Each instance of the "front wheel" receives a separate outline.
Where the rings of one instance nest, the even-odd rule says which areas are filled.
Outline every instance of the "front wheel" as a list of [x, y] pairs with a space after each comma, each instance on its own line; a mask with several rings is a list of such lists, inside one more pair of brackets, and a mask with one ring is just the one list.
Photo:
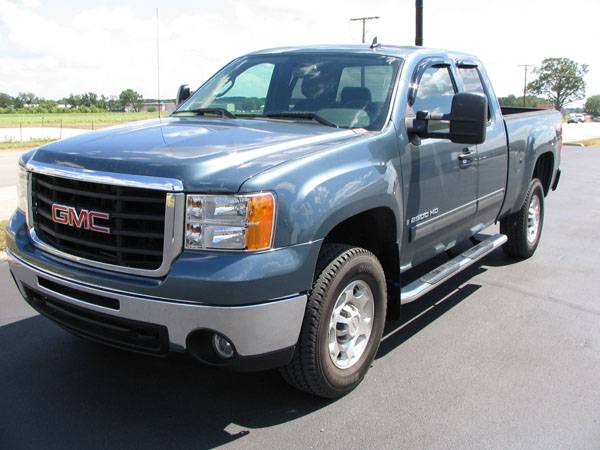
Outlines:
[[340, 244], [326, 244], [320, 255], [315, 281], [309, 296], [298, 344], [292, 361], [281, 370], [284, 379], [293, 386], [314, 395], [329, 398], [338, 398], [353, 390], [363, 379], [376, 354], [384, 328], [387, 301], [386, 282], [383, 269], [377, 258], [370, 252], [364, 249]]
[[525, 200], [520, 210], [500, 220], [500, 232], [507, 235], [508, 240], [504, 245], [504, 251], [510, 256], [523, 259], [531, 257], [535, 252], [540, 240], [543, 226], [544, 212], [544, 192], [543, 187], [539, 179], [533, 179], [530, 184]]

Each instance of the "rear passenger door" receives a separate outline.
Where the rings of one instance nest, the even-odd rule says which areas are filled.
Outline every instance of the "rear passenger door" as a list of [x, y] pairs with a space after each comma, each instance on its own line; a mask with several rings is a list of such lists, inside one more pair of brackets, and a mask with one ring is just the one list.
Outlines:
[[[403, 155], [402, 167], [405, 184], [405, 218], [408, 229], [408, 242], [404, 251], [413, 255], [403, 255], [403, 262], [408, 257], [413, 265], [429, 258], [443, 251], [455, 242], [469, 238], [476, 210], [477, 180], [476, 149], [463, 144], [456, 144], [447, 139], [422, 139], [419, 145], [409, 144]], [[408, 104], [407, 117], [413, 117], [419, 111], [428, 111], [433, 113], [450, 114], [453, 97], [458, 90], [455, 71], [451, 63], [429, 62], [425, 61], [417, 68], [413, 78], [414, 93]], [[448, 123], [440, 121], [436, 124], [430, 123], [438, 131], [448, 127]]]
[[458, 73], [462, 85], [461, 90], [467, 92], [485, 95], [488, 99], [489, 115], [485, 142], [477, 146], [477, 162], [479, 174], [477, 188], [477, 207], [476, 224], [479, 229], [495, 221], [503, 202], [504, 198], [507, 175], [507, 168], [508, 160], [506, 135], [503, 119], [494, 94], [490, 90], [487, 78], [477, 62], [462, 61], [458, 63]]

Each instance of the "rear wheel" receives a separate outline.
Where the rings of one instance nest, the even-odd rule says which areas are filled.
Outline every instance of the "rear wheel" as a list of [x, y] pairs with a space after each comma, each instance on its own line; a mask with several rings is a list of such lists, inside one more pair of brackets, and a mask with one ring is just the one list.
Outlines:
[[535, 252], [540, 240], [543, 226], [544, 212], [544, 194], [543, 187], [539, 179], [532, 179], [523, 205], [519, 211], [500, 220], [500, 232], [507, 235], [508, 239], [503, 248], [505, 252], [510, 256], [523, 259], [531, 257]]
[[314, 395], [329, 398], [341, 397], [352, 390], [361, 382], [376, 354], [384, 327], [387, 298], [385, 275], [380, 263], [372, 253], [361, 248], [338, 244], [326, 244], [319, 258], [316, 279], [309, 297], [297, 348], [292, 361], [281, 370], [284, 379], [293, 386]]

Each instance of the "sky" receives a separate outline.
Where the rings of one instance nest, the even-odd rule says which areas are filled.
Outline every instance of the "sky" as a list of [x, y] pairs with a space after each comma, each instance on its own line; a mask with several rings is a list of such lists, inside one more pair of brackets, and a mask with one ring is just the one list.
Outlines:
[[[300, 1], [276, 0], [215, 1], [199, 0], [61, 0], [0, 0], [0, 91], [13, 95], [27, 90], [45, 98], [59, 99], [72, 93], [93, 92], [110, 96], [119, 94], [124, 88], [133, 88], [148, 98], [157, 98], [157, 34], [156, 7], [159, 11], [160, 90], [162, 98], [174, 98], [178, 85], [187, 83], [195, 88], [233, 58], [257, 49], [293, 45], [361, 43], [361, 22], [349, 22], [351, 17], [378, 16], [382, 18], [367, 24], [367, 42], [375, 36], [384, 44], [410, 45], [414, 43], [414, 0], [304, 0]], [[586, 78], [588, 95], [600, 94], [600, 0], [424, 0], [424, 43], [426, 47], [446, 48], [474, 54], [482, 59], [498, 95], [521, 94], [523, 85], [523, 69], [520, 64], [539, 64], [546, 57], [567, 57], [589, 65], [590, 70]]]

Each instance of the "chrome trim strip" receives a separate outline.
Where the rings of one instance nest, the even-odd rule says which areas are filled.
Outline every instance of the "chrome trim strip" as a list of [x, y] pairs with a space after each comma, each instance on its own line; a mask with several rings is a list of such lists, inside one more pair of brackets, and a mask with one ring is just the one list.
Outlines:
[[469, 216], [475, 214], [477, 210], [481, 210], [495, 205], [497, 201], [504, 199], [504, 188], [498, 190], [485, 195], [458, 207], [422, 222], [417, 223], [411, 226], [410, 231], [410, 236], [412, 241], [419, 239], [439, 230], [439, 229], [450, 225], [458, 221], [465, 219]]
[[411, 241], [415, 241], [438, 231], [442, 228], [446, 227], [453, 223], [463, 220], [472, 215], [474, 216], [476, 212], [476, 204], [477, 200], [473, 200], [452, 210], [448, 211], [437, 216], [422, 222], [419, 222], [411, 226], [410, 233]]
[[[29, 162], [26, 166], [28, 172], [28, 192], [29, 212], [27, 220], [30, 239], [37, 248], [50, 254], [70, 261], [101, 269], [134, 275], [161, 277], [167, 274], [173, 262], [179, 255], [183, 248], [184, 230], [185, 194], [172, 192], [184, 189], [180, 180], [142, 176], [134, 176], [112, 173], [60, 167], [38, 162]], [[90, 182], [131, 187], [145, 188], [165, 191], [165, 213], [163, 247], [163, 259], [159, 268], [151, 270], [147, 269], [133, 268], [96, 261], [63, 252], [47, 244], [38, 237], [33, 226], [33, 211], [31, 186], [32, 182], [31, 172], [40, 174]]]
[[179, 192], [183, 191], [183, 184], [180, 180], [174, 179], [140, 175], [134, 175], [118, 173], [98, 171], [75, 167], [60, 166], [34, 161], [29, 161], [25, 166], [28, 171], [41, 174], [89, 182], [138, 188], [175, 192]]
[[[133, 293], [117, 292], [92, 287], [67, 280], [36, 268], [9, 251], [9, 265], [22, 293], [24, 285], [57, 299], [83, 308], [118, 317], [167, 326], [169, 338], [173, 350], [185, 350], [187, 335], [192, 331], [198, 329], [214, 330], [228, 337], [233, 343], [240, 356], [260, 355], [295, 345], [299, 335], [307, 299], [306, 295], [294, 294], [286, 298], [253, 305], [225, 307], [198, 305], [174, 301], [162, 301], [140, 296]], [[118, 311], [89, 303], [51, 290], [40, 285], [38, 278], [42, 278], [79, 291], [116, 299], [119, 301], [120, 307]]]
[[28, 228], [33, 228], [33, 215], [32, 200], [31, 202], [32, 196], [32, 179], [31, 172], [27, 171], [27, 206], [26, 223]]

